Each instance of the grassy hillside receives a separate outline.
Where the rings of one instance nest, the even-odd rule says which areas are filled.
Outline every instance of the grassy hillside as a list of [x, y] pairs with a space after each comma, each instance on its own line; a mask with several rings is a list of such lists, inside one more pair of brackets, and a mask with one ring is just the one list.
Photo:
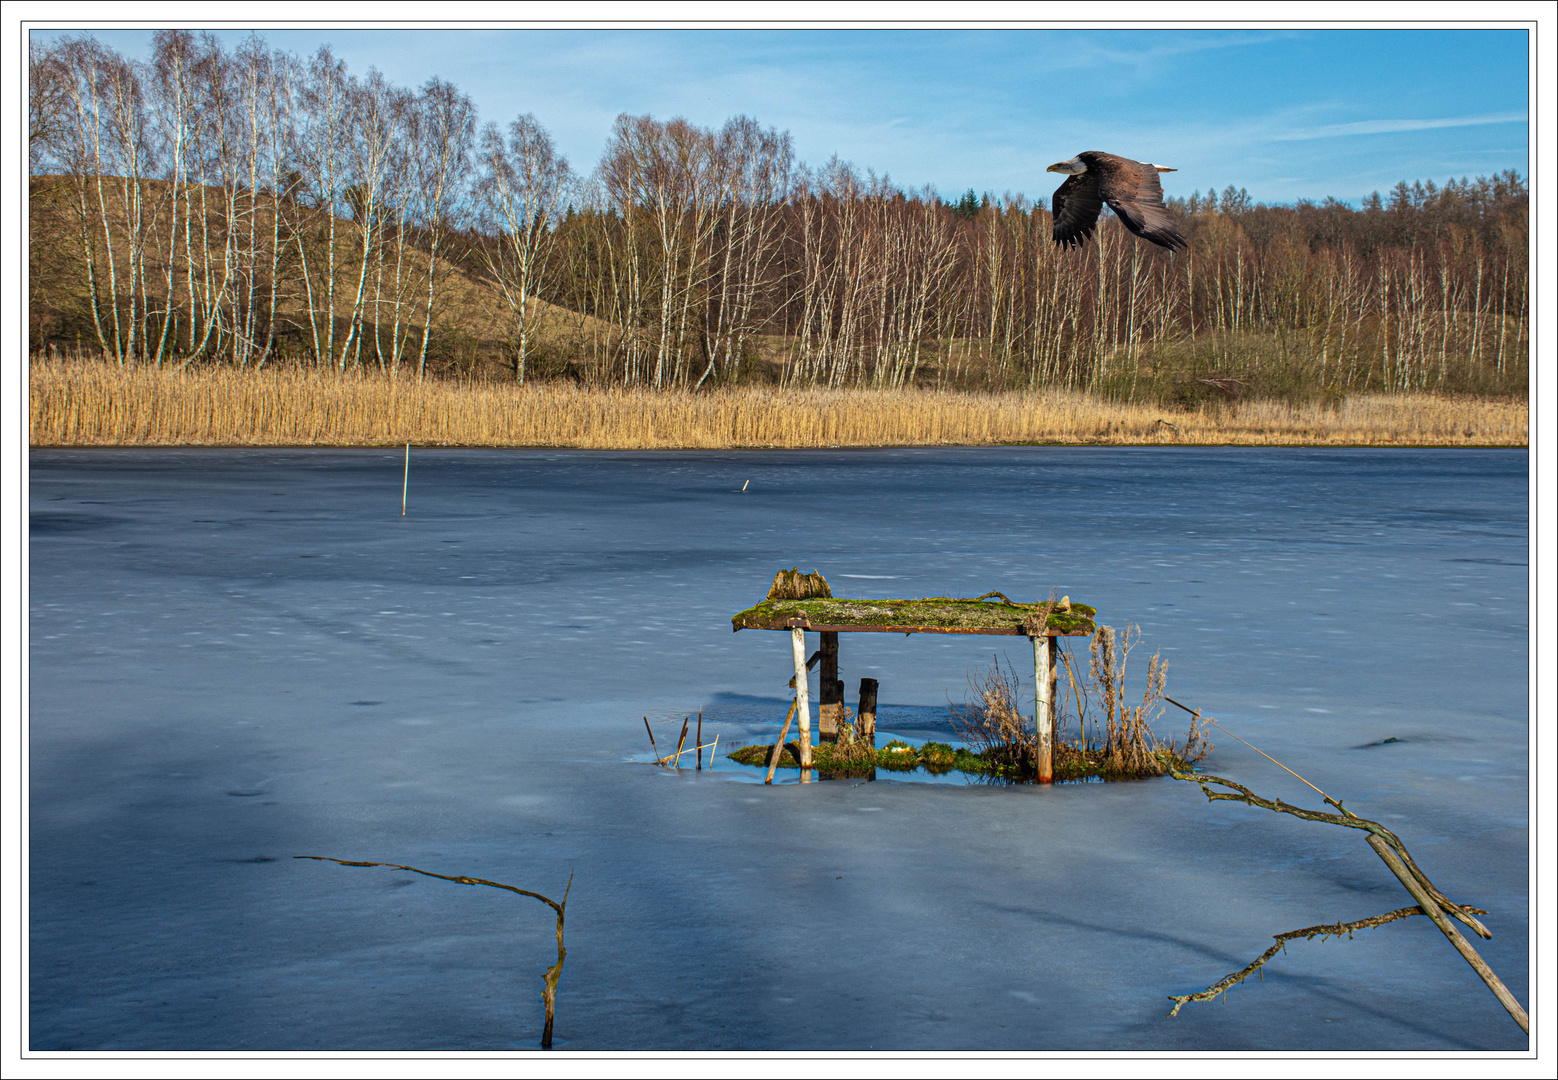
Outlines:
[[[405, 281], [401, 332], [404, 352], [417, 353], [429, 269], [438, 277], [428, 354], [431, 375], [500, 379], [513, 376], [514, 313], [467, 246], [446, 245], [463, 259], [431, 258], [425, 236], [412, 234], [399, 266], [386, 266], [386, 276], [397, 271]], [[34, 354], [87, 356], [98, 352], [76, 187], [69, 177], [32, 177], [29, 206], [30, 338]], [[275, 342], [269, 361], [299, 362], [313, 355], [308, 296], [296, 272], [303, 252], [316, 268], [325, 262], [329, 218], [304, 206], [287, 203], [279, 248], [273, 276], [266, 252], [248, 252], [244, 261], [258, 263], [265, 276], [255, 284], [256, 304], [263, 325], [274, 311]], [[182, 297], [193, 275], [196, 292], [208, 287], [207, 272], [219, 281], [226, 265], [220, 228], [221, 189], [209, 187], [181, 195], [180, 202], [199, 206], [203, 197], [215, 237], [200, 241], [200, 221], [191, 226], [196, 241], [187, 247], [182, 229], [170, 249], [166, 235], [171, 186], [162, 181], [143, 181], [142, 203], [157, 210], [140, 263], [140, 272], [154, 291], [164, 287], [172, 257], [176, 295]], [[528, 301], [537, 336], [529, 368], [540, 379], [566, 374], [569, 357], [580, 354], [591, 340], [607, 340], [617, 331], [608, 323], [533, 297]], [[386, 352], [394, 332], [393, 297], [380, 296], [369, 308], [361, 331], [365, 351], [350, 366], [380, 367], [373, 345]], [[132, 260], [125, 238], [126, 212], [118, 178], [107, 178], [107, 215], [115, 242], [114, 256], [121, 280]], [[353, 222], [337, 219], [334, 247], [340, 270], [338, 286], [348, 298], [356, 282], [351, 275], [362, 255]], [[87, 235], [92, 245], [101, 311], [109, 319], [105, 248], [100, 223], [89, 221]], [[271, 209], [262, 201], [253, 212], [256, 244], [269, 245], [275, 222]], [[169, 363], [182, 363], [181, 326], [176, 323]], [[350, 327], [344, 313], [334, 317], [337, 340], [344, 338]], [[274, 309], [269, 306], [271, 277], [277, 282]], [[234, 243], [249, 243], [251, 229], [244, 229]], [[243, 286], [237, 282], [224, 293], [230, 300]], [[94, 216], [103, 212], [95, 203], [88, 208]], [[121, 310], [128, 308], [121, 283]], [[196, 267], [190, 275], [191, 246]]]

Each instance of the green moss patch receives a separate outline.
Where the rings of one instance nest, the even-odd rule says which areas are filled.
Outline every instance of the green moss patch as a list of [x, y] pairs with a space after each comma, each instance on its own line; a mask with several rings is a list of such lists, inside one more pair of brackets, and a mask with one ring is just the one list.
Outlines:
[[[887, 630], [932, 632], [987, 631], [1025, 634], [1025, 622], [1044, 605], [1008, 603], [1000, 600], [965, 599], [939, 597], [915, 599], [874, 599], [813, 598], [800, 600], [768, 599], [732, 617], [733, 629], [787, 629], [793, 619], [815, 628], [829, 626]], [[1068, 611], [1050, 611], [1046, 625], [1048, 633], [1060, 635], [1084, 635], [1093, 633], [1096, 610], [1088, 605], [1072, 602]]]
[[[863, 744], [821, 743], [812, 747], [813, 768], [826, 777], [868, 776], [873, 768], [906, 774], [921, 769], [938, 776], [955, 770], [974, 776], [1017, 782], [1030, 782], [1036, 778], [1030, 764], [1003, 760], [997, 753], [979, 754], [946, 743], [928, 742], [917, 747], [895, 738], [873, 752]], [[1140, 779], [1160, 772], [1125, 774], [1110, 770], [1101, 751], [1087, 752], [1068, 743], [1056, 746], [1052, 761], [1053, 779], [1063, 782], [1088, 779], [1119, 780]], [[745, 746], [726, 755], [739, 764], [766, 768], [773, 748], [772, 744]], [[778, 763], [779, 769], [799, 770], [799, 743], [792, 740], [785, 744]], [[1158, 752], [1163, 772], [1189, 769], [1193, 766], [1164, 751]]]

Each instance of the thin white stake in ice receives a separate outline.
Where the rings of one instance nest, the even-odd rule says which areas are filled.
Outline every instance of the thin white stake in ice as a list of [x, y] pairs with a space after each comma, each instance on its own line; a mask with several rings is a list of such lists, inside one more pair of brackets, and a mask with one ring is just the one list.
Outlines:
[[406, 443], [405, 465], [403, 475], [403, 493], [402, 516], [405, 516], [406, 511], [407, 488], [409, 476], [409, 458], [410, 442]]

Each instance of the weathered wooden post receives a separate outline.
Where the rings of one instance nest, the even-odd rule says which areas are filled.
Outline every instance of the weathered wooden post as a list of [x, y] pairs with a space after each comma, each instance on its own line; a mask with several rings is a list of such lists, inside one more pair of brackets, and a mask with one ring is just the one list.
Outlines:
[[856, 723], [856, 736], [858, 740], [863, 740], [871, 749], [875, 750], [875, 728], [878, 688], [878, 680], [870, 678], [861, 678]]
[[838, 633], [834, 631], [821, 631], [818, 730], [819, 741], [836, 743], [843, 712], [843, 684], [838, 679]]
[[1038, 743], [1038, 779], [1041, 784], [1053, 781], [1053, 749], [1055, 669], [1055, 639], [1044, 633], [1033, 637], [1035, 673], [1035, 706]]
[[800, 723], [800, 782], [810, 783], [811, 753], [808, 676], [803, 627], [797, 626], [791, 628], [795, 676], [797, 709]]

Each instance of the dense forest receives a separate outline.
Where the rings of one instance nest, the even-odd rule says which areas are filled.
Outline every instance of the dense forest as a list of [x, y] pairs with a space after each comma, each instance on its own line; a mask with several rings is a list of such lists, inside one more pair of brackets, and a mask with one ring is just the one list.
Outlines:
[[908, 190], [837, 159], [813, 168], [796, 161], [790, 135], [739, 116], [714, 131], [677, 119], [619, 116], [591, 173], [572, 170], [534, 115], [481, 126], [472, 100], [447, 81], [397, 88], [374, 70], [355, 76], [326, 47], [305, 60], [271, 48], [257, 35], [230, 51], [209, 35], [161, 31], [149, 63], [131, 62], [88, 35], [31, 46], [31, 326], [34, 355], [99, 354], [121, 363], [254, 369], [279, 362], [418, 377], [568, 378], [587, 385], [692, 388], [756, 381], [792, 386], [1068, 387], [1119, 397], [1310, 396], [1386, 389], [1525, 395], [1528, 342], [1528, 188], [1519, 174], [1401, 185], [1354, 208], [1335, 200], [1259, 206], [1235, 186], [1168, 201], [1191, 248], [1175, 256], [1137, 240], [1110, 218], [1085, 248], [1062, 251], [1051, 242], [1048, 210], [1021, 196], [943, 198], [932, 189]]

